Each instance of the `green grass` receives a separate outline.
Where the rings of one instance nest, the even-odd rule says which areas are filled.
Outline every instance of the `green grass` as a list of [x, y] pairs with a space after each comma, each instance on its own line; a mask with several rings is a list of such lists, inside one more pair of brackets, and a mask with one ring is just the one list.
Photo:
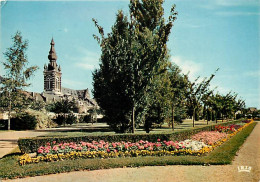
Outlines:
[[13, 151], [17, 154], [7, 156], [0, 160], [0, 178], [4, 179], [7, 178], [12, 178], [50, 174], [66, 172], [82, 170], [92, 170], [113, 168], [128, 167], [151, 166], [178, 165], [199, 165], [208, 164], [215, 165], [230, 164], [234, 158], [236, 153], [245, 140], [250, 134], [257, 123], [253, 123], [240, 132], [229, 140], [206, 156], [199, 157], [195, 156], [173, 156], [151, 157], [122, 158], [102, 159], [84, 159], [68, 160], [53, 162], [43, 162], [36, 164], [31, 164], [23, 166], [18, 165], [18, 159], [19, 155], [17, 155], [18, 149]]
[[[100, 126], [95, 126], [95, 124], [94, 123], [93, 128], [89, 127], [80, 131], [77, 130], [73, 131], [63, 131], [61, 132], [57, 130], [58, 131], [53, 131], [47, 134], [41, 136], [51, 137], [55, 137], [62, 136], [71, 137], [90, 136], [96, 136], [111, 135], [115, 135], [116, 133], [112, 131], [109, 131], [109, 126], [106, 127], [104, 126], [100, 128]], [[195, 122], [195, 127], [193, 127], [192, 122], [192, 120], [184, 120], [184, 122], [180, 124], [175, 123], [175, 127], [174, 132], [177, 132], [187, 130], [193, 130], [199, 128], [201, 128], [207, 126], [214, 125], [222, 124], [222, 121], [218, 121], [218, 123], [214, 122], [216, 121], [209, 121], [207, 125], [207, 121], [200, 120]], [[166, 122], [165, 124], [163, 124], [161, 128], [153, 128], [152, 131], [148, 134], [169, 134], [173, 132], [171, 126], [170, 128]], [[146, 133], [143, 129], [139, 128], [137, 128], [135, 134], [146, 134]], [[72, 127], [83, 127], [87, 124], [78, 123], [80, 124], [72, 125]], [[235, 121], [230, 121], [227, 123], [231, 123]], [[228, 122], [223, 122], [226, 123]]]

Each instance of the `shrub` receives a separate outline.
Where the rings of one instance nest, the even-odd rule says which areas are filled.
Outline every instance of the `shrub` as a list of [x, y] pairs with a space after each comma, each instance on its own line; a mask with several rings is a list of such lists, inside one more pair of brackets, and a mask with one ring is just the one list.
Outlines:
[[56, 124], [61, 125], [64, 123], [65, 117], [61, 115], [59, 115], [53, 120]]
[[33, 130], [35, 129], [37, 124], [37, 120], [35, 116], [28, 114], [30, 113], [24, 112], [26, 113], [22, 113], [18, 115], [15, 118], [11, 118], [11, 129], [14, 130]]
[[37, 123], [35, 129], [42, 129], [49, 128], [57, 126], [56, 125], [49, 116], [45, 113], [41, 111], [38, 111], [30, 109], [29, 110], [25, 111], [29, 114], [35, 117], [37, 121]]
[[70, 124], [70, 125], [77, 122], [77, 117], [73, 114], [72, 113], [68, 115], [65, 120], [66, 124]]

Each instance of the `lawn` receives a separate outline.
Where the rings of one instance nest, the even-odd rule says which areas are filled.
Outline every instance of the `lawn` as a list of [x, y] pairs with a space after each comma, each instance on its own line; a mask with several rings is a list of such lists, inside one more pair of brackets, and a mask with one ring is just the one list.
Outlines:
[[[107, 124], [103, 123], [94, 123], [93, 125], [89, 123], [77, 123], [79, 124], [74, 124], [70, 126], [69, 127], [75, 129], [74, 131], [70, 130], [71, 131], [67, 131], [65, 130], [60, 132], [59, 130], [62, 130], [63, 127], [48, 133], [47, 135], [42, 135], [45, 136], [69, 136], [67, 137], [76, 136], [84, 136], [89, 135], [93, 136], [108, 135], [112, 135], [116, 133], [112, 131], [111, 130]], [[195, 127], [192, 126], [192, 120], [190, 119], [185, 119], [183, 123], [179, 124], [175, 124], [175, 127], [174, 132], [176, 132], [186, 130], [190, 130], [200, 128], [207, 126], [207, 121], [200, 120], [195, 122]], [[164, 124], [160, 127], [154, 128], [150, 132], [150, 134], [163, 134], [172, 133], [172, 128], [167, 125], [169, 124]], [[147, 133], [141, 128], [137, 128], [135, 134], [143, 134]], [[209, 120], [208, 125], [216, 125], [216, 121], [210, 121]], [[219, 120], [217, 124], [221, 124], [223, 122]], [[67, 127], [64, 128], [68, 128], [68, 126]]]
[[[143, 157], [135, 157], [100, 159], [84, 159], [68, 160], [53, 162], [42, 162], [35, 164], [30, 164], [22, 166], [18, 165], [18, 159], [19, 155], [17, 154], [10, 155], [0, 160], [0, 177], [3, 179], [8, 178], [12, 178], [41, 175], [73, 171], [82, 170], [92, 170], [112, 168], [127, 167], [150, 166], [175, 165], [206, 165], [210, 164], [212, 165], [231, 164], [231, 163], [240, 147], [255, 127], [256, 123], [250, 125], [234, 136], [222, 145], [207, 155], [198, 157], [199, 156], [167, 156], [155, 157], [151, 156]], [[18, 150], [13, 152], [19, 152]]]

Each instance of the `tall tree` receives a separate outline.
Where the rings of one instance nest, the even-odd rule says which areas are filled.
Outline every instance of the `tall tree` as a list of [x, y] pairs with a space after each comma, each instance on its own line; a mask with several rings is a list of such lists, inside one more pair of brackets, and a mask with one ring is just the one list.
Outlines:
[[33, 74], [38, 68], [37, 66], [28, 67], [28, 62], [27, 57], [25, 53], [28, 47], [28, 40], [23, 40], [21, 34], [18, 30], [15, 35], [12, 37], [13, 43], [11, 47], [7, 49], [4, 55], [6, 59], [3, 63], [4, 68], [6, 73], [2, 79], [1, 84], [1, 108], [6, 111], [8, 111], [8, 130], [10, 130], [10, 120], [12, 111], [19, 111], [25, 109], [28, 105], [26, 102], [25, 96], [23, 90], [31, 84], [27, 83]]
[[186, 91], [187, 93], [188, 80], [186, 75], [182, 75], [181, 72], [180, 68], [176, 65], [171, 65], [170, 68], [169, 73], [170, 85], [170, 89], [168, 92], [168, 99], [170, 108], [171, 118], [172, 129], [174, 130], [174, 118], [176, 114], [176, 110], [179, 109], [185, 109], [184, 107], [185, 99]]
[[104, 111], [108, 124], [118, 132], [127, 132], [131, 126], [133, 134], [136, 127], [144, 117], [149, 105], [149, 92], [153, 92], [152, 83], [155, 77], [160, 71], [160, 64], [166, 60], [167, 50], [166, 44], [174, 21], [176, 18], [175, 5], [171, 10], [171, 14], [167, 22], [163, 17], [163, 0], [132, 0], [129, 5], [130, 9], [130, 22], [121, 10], [119, 11], [116, 18], [116, 22], [112, 28], [112, 32], [105, 37], [104, 32], [102, 27], [98, 25], [96, 19], [94, 21], [99, 31], [101, 37], [94, 36], [98, 41], [102, 51], [100, 68], [93, 73], [94, 87], [94, 96], [101, 107]]
[[193, 127], [195, 127], [195, 117], [196, 111], [197, 113], [199, 109], [202, 104], [202, 99], [209, 96], [209, 95], [214, 91], [209, 89], [210, 83], [213, 78], [214, 78], [215, 74], [218, 70], [218, 68], [215, 73], [210, 76], [209, 78], [205, 78], [200, 82], [198, 82], [199, 78], [199, 77], [193, 82], [189, 82], [188, 85], [188, 90], [186, 94], [188, 103], [188, 105], [192, 113]]

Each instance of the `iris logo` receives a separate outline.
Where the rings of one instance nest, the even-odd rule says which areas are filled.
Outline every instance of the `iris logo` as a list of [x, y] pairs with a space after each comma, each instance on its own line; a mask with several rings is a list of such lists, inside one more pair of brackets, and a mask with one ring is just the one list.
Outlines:
[[249, 174], [252, 168], [251, 166], [238, 166], [238, 172], [249, 172]]

